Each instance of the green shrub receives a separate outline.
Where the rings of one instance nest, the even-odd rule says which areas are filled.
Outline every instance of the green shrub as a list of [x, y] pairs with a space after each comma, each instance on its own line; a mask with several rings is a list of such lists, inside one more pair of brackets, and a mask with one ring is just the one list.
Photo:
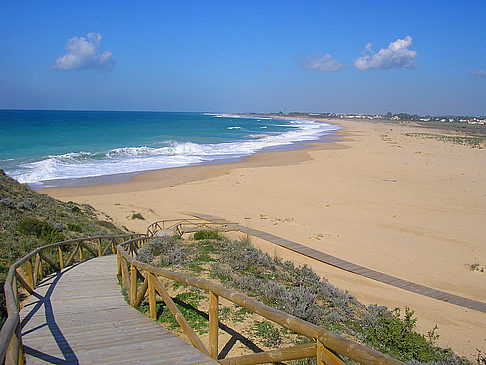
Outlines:
[[205, 230], [200, 230], [194, 234], [194, 239], [198, 240], [209, 239], [218, 239], [220, 238], [217, 232], [213, 231]]
[[258, 336], [262, 338], [264, 345], [270, 347], [274, 347], [279, 346], [282, 342], [282, 338], [279, 329], [271, 324], [270, 322], [266, 321], [260, 321], [262, 322], [257, 321], [252, 328], [253, 332]]
[[142, 215], [141, 213], [133, 213], [131, 217], [132, 220], [136, 219], [145, 220], [145, 219]]
[[34, 218], [26, 218], [19, 224], [17, 229], [20, 234], [34, 236], [43, 240], [48, 243], [63, 241], [64, 237], [63, 233], [59, 230], [55, 228], [50, 224], [44, 221], [39, 220]]
[[71, 223], [68, 223], [67, 226], [68, 230], [75, 232], [82, 232], [82, 227], [79, 225]]
[[115, 230], [117, 229], [115, 225], [112, 223], [108, 221], [98, 221], [97, 224], [106, 228], [110, 229]]
[[366, 328], [365, 334], [366, 336], [365, 341], [382, 352], [389, 353], [393, 357], [406, 362], [413, 360], [426, 363], [430, 362], [443, 360], [447, 355], [448, 350], [444, 350], [434, 346], [433, 342], [439, 337], [435, 332], [437, 327], [430, 331], [426, 337], [414, 331], [417, 319], [413, 317], [414, 312], [406, 306], [404, 318], [400, 318], [400, 311], [397, 307], [393, 312], [386, 311], [378, 320], [377, 325]]

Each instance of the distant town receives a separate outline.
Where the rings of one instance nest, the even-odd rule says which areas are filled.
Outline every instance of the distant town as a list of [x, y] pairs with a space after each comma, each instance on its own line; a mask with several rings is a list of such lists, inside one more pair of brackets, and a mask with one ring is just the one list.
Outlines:
[[295, 117], [335, 118], [342, 119], [357, 119], [380, 120], [402, 121], [423, 122], [459, 123], [475, 124], [480, 125], [486, 125], [486, 116], [432, 116], [428, 115], [424, 116], [420, 116], [415, 114], [401, 113], [396, 114], [389, 112], [384, 115], [376, 114], [364, 114], [342, 113], [320, 113], [286, 112], [280, 112], [276, 115]]

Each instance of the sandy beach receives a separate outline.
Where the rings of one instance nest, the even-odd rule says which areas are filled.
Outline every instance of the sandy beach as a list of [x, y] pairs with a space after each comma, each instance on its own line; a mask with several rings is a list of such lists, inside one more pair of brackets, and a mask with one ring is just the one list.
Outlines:
[[[144, 233], [147, 225], [157, 220], [183, 217], [185, 212], [199, 212], [221, 217], [285, 238], [352, 262], [407, 280], [480, 301], [486, 301], [486, 272], [486, 150], [430, 138], [423, 138], [413, 133], [444, 133], [412, 125], [341, 120], [329, 122], [342, 126], [331, 142], [310, 144], [308, 148], [289, 151], [259, 153], [237, 163], [176, 168], [145, 173], [120, 183], [75, 187], [45, 189], [40, 191], [62, 200], [89, 204], [131, 230]], [[336, 286], [348, 290], [362, 302], [384, 304], [391, 309], [409, 307], [416, 311], [419, 330], [425, 333], [438, 324], [439, 344], [451, 347], [460, 354], [474, 359], [477, 348], [486, 351], [486, 314], [428, 298], [372, 281], [297, 255], [255, 239], [255, 244], [265, 250], [301, 264], [306, 263]], [[141, 213], [145, 220], [131, 219], [132, 213]], [[477, 269], [470, 268], [477, 263]]]

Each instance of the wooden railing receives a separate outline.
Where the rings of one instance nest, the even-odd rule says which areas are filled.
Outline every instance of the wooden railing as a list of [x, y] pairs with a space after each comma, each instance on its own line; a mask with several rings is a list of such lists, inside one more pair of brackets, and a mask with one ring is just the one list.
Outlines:
[[[11, 265], [7, 274], [4, 286], [5, 298], [8, 316], [0, 332], [0, 362], [9, 365], [24, 364], [19, 311], [20, 307], [19, 296], [19, 285], [25, 289], [29, 294], [33, 294], [38, 284], [42, 279], [44, 271], [53, 272], [61, 270], [90, 256], [95, 257], [115, 253], [117, 244], [131, 238], [142, 236], [138, 234], [109, 236], [100, 236], [88, 238], [82, 238], [54, 243], [37, 248]], [[64, 254], [69, 253], [68, 246], [75, 246], [65, 259]], [[43, 270], [43, 264], [47, 264], [50, 270]]]
[[[156, 292], [161, 297], [189, 339], [193, 346], [222, 364], [258, 364], [272, 362], [277, 362], [316, 357], [318, 365], [344, 365], [341, 355], [364, 364], [404, 364], [356, 342], [335, 334], [329, 331], [240, 294], [203, 279], [188, 276], [144, 263], [136, 259], [138, 251], [150, 237], [143, 237], [130, 240], [117, 246], [117, 261], [118, 273], [121, 277], [122, 285], [126, 288], [131, 306], [138, 307], [148, 293], [149, 309], [150, 317], [156, 320]], [[218, 359], [218, 306], [220, 297], [260, 315], [267, 319], [309, 339], [311, 343], [287, 348], [224, 359]], [[161, 277], [204, 290], [209, 293], [209, 342], [207, 348], [202, 342], [177, 307], [169, 294], [157, 277]], [[142, 284], [137, 289], [137, 278], [143, 278]]]
[[179, 219], [163, 220], [152, 223], [147, 229], [146, 236], [152, 236], [158, 231], [171, 231], [175, 234], [181, 236], [185, 233], [191, 232], [195, 232], [199, 230], [209, 230], [221, 232], [234, 231], [238, 231], [238, 223], [235, 223], [223, 221], [219, 222], [203, 220], [203, 219], [196, 218], [194, 219]]

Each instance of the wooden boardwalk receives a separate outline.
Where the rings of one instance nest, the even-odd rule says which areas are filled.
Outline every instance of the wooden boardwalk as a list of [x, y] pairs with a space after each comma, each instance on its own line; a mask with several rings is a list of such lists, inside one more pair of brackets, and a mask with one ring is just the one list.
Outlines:
[[70, 267], [48, 278], [37, 287], [35, 295], [30, 296], [20, 314], [22, 323], [22, 337], [27, 364], [44, 364], [48, 363], [63, 364], [218, 364], [206, 356], [130, 306], [124, 301], [116, 277], [116, 256], [102, 256]]
[[[364, 267], [308, 247], [286, 239], [261, 231], [240, 225], [239, 226], [240, 231], [267, 241], [316, 260], [355, 274], [386, 284], [411, 292], [422, 295], [456, 305], [486, 313], [486, 303], [453, 294], [402, 279]], [[200, 213], [187, 213], [195, 217], [220, 223], [225, 221], [223, 219]]]

